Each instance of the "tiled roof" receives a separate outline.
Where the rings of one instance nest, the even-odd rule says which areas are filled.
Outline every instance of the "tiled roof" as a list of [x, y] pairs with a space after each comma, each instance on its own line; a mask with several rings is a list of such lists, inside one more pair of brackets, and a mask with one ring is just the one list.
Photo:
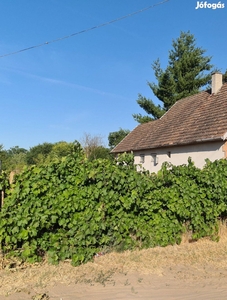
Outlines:
[[154, 148], [195, 143], [223, 139], [224, 134], [227, 132], [227, 83], [225, 83], [217, 94], [212, 94], [208, 91], [204, 91], [194, 95], [185, 98], [176, 102], [171, 108], [161, 119], [143, 124], [139, 125], [120, 142], [112, 151], [116, 153], [134, 150], [150, 149]]

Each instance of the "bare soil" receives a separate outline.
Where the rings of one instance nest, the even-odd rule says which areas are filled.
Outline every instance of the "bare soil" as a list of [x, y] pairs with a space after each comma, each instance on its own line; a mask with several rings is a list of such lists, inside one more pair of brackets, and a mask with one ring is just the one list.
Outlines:
[[226, 227], [222, 227], [221, 237], [219, 242], [213, 242], [208, 239], [203, 239], [199, 241], [192, 243], [185, 241], [180, 245], [169, 246], [164, 248], [159, 247], [138, 251], [127, 251], [123, 253], [112, 253], [97, 257], [93, 261], [78, 267], [72, 267], [69, 261], [62, 262], [57, 266], [50, 265], [45, 262], [41, 264], [25, 265], [21, 265], [15, 261], [7, 261], [2, 258], [0, 261], [0, 300], [6, 299], [11, 300], [41, 300], [56, 299], [60, 300], [89, 299], [95, 300], [126, 299], [214, 299], [227, 299], [227, 232]]

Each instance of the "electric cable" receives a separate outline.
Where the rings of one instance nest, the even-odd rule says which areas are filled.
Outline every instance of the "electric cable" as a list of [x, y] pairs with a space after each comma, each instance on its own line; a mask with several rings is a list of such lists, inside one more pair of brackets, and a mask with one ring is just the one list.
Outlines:
[[85, 33], [92, 30], [97, 29], [122, 20], [130, 17], [148, 10], [155, 7], [163, 4], [169, 1], [170, 0], [164, 0], [164, 1], [151, 5], [147, 7], [134, 12], [118, 18], [101, 24], [95, 26], [76, 32], [69, 35], [65, 36], [49, 41], [39, 44], [35, 45], [25, 48], [12, 52], [1, 55], [0, 54], [0, 58], [2, 58], [8, 56], [13, 55], [26, 51], [36, 48], [51, 44], [52, 43], [58, 42], [75, 36], [80, 34]]

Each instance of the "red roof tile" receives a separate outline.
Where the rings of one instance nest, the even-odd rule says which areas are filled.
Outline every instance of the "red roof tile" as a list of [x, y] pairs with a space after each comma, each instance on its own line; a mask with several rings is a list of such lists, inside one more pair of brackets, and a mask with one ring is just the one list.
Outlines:
[[149, 149], [168, 146], [188, 144], [220, 139], [221, 140], [227, 131], [227, 83], [225, 83], [217, 94], [211, 94], [207, 91], [204, 91], [192, 96], [190, 96], [176, 102], [166, 114], [161, 119], [143, 124], [139, 125], [120, 142], [112, 151], [113, 153], [125, 152], [135, 150]]

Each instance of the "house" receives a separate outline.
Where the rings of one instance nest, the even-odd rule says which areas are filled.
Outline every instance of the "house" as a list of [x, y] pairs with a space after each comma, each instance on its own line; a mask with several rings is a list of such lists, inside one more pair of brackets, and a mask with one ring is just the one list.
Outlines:
[[176, 102], [160, 119], [139, 125], [120, 142], [112, 151], [116, 155], [120, 153], [129, 152], [134, 154], [134, 158], [135, 164], [140, 165], [151, 172], [157, 172], [161, 167], [163, 162], [169, 162], [175, 165], [187, 164], [188, 157], [191, 157], [197, 167], [201, 168], [204, 166], [206, 157], [212, 161], [227, 157], [227, 83], [222, 84], [222, 73], [214, 73], [212, 76], [211, 90], [206, 91], [202, 91], [197, 94], [187, 97]]

